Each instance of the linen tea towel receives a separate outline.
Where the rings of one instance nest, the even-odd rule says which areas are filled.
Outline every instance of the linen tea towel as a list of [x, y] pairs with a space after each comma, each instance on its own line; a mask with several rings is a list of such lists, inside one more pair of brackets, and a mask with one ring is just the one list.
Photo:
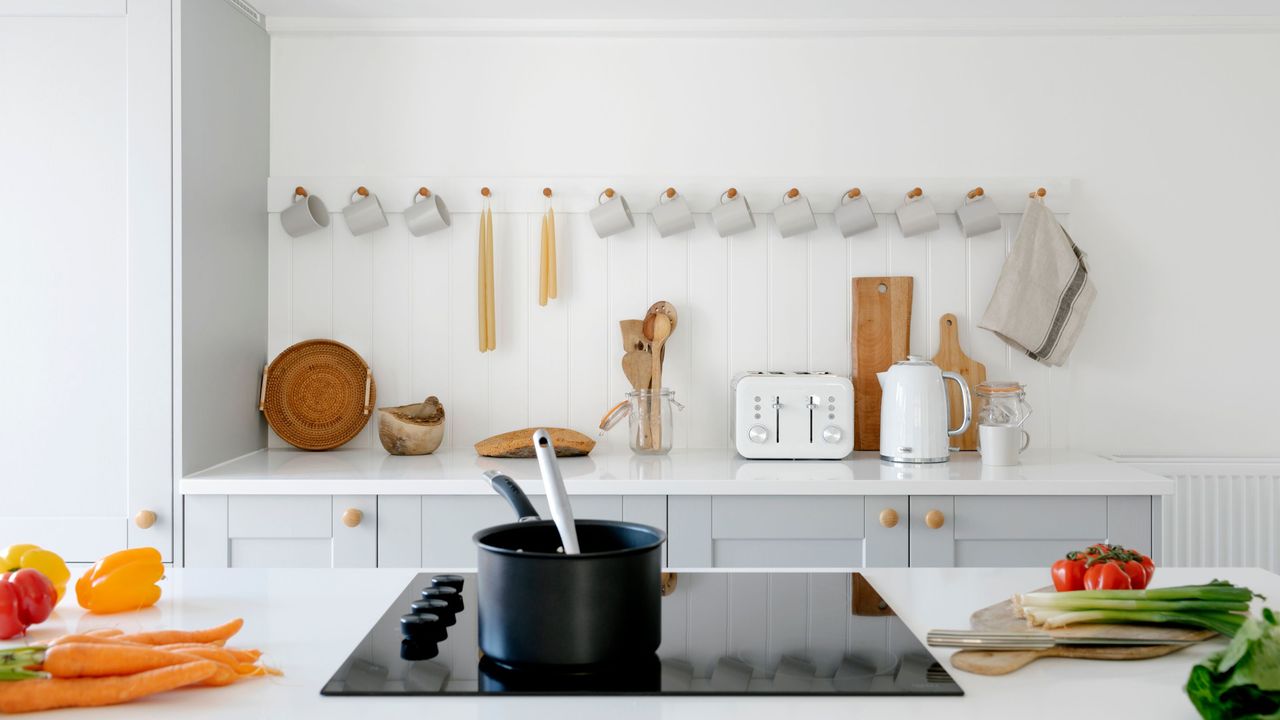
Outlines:
[[1085, 257], [1040, 198], [1033, 198], [1028, 201], [1014, 245], [1002, 269], [992, 298], [978, 326], [993, 332], [1019, 351], [1046, 365], [1059, 366], [1065, 363], [1079, 336], [1096, 295], [1096, 290], [1090, 279]]

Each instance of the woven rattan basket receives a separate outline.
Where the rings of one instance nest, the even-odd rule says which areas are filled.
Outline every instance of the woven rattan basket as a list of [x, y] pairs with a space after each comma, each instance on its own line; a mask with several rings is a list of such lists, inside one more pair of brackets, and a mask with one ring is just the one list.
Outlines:
[[360, 355], [346, 345], [332, 340], [314, 339], [298, 343], [284, 350], [265, 368], [260, 393], [260, 406], [270, 426], [282, 439], [300, 449], [325, 450], [341, 446], [356, 436], [366, 425], [376, 401], [376, 388], [370, 369]]

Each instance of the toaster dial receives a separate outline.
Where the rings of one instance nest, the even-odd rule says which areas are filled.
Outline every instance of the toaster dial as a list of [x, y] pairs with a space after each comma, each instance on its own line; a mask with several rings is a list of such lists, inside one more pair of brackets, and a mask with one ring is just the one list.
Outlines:
[[758, 444], [766, 442], [769, 436], [768, 430], [764, 427], [759, 425], [755, 425], [750, 428], [748, 432], [749, 439], [753, 442]]
[[832, 444], [840, 442], [843, 438], [843, 432], [839, 427], [833, 426], [828, 426], [822, 431], [822, 436], [825, 441]]

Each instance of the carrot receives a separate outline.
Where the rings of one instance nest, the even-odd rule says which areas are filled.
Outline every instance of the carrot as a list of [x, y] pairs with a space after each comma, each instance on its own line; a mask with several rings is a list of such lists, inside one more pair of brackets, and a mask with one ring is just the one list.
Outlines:
[[121, 635], [119, 639], [131, 642], [136, 642], [151, 645], [166, 645], [178, 643], [214, 643], [221, 645], [240, 630], [243, 625], [243, 620], [238, 618], [217, 627], [193, 631], [167, 630]]
[[117, 628], [100, 628], [88, 631], [83, 634], [87, 635], [106, 638], [119, 636], [124, 634], [124, 631]]
[[214, 661], [235, 668], [241, 661], [232, 653], [221, 647], [210, 645], [187, 644], [181, 645], [158, 646], [156, 649], [170, 652], [176, 654], [187, 655]]
[[49, 647], [70, 644], [124, 645], [122, 646], [150, 647], [141, 643], [134, 643], [121, 640], [117, 637], [104, 637], [95, 635], [75, 634], [70, 634], [56, 638], [48, 643]]
[[202, 659], [197, 657], [158, 650], [145, 646], [138, 646], [80, 643], [54, 645], [46, 651], [42, 668], [56, 678], [99, 677], [127, 675]]
[[7, 713], [27, 712], [67, 707], [92, 707], [122, 703], [144, 696], [200, 682], [217, 673], [218, 664], [207, 661], [193, 661], [120, 677], [26, 680], [0, 683], [0, 712]]

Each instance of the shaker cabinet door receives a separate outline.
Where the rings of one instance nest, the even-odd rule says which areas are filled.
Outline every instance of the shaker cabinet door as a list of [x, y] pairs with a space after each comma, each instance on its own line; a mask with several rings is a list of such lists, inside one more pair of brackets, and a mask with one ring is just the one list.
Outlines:
[[377, 504], [375, 496], [186, 496], [185, 565], [191, 567], [325, 568], [330, 567], [375, 567], [377, 552]]
[[[668, 496], [669, 567], [677, 568], [727, 567], [742, 568], [858, 568], [864, 564], [864, 498], [859, 496]], [[900, 538], [905, 547], [906, 536], [904, 532]]]

